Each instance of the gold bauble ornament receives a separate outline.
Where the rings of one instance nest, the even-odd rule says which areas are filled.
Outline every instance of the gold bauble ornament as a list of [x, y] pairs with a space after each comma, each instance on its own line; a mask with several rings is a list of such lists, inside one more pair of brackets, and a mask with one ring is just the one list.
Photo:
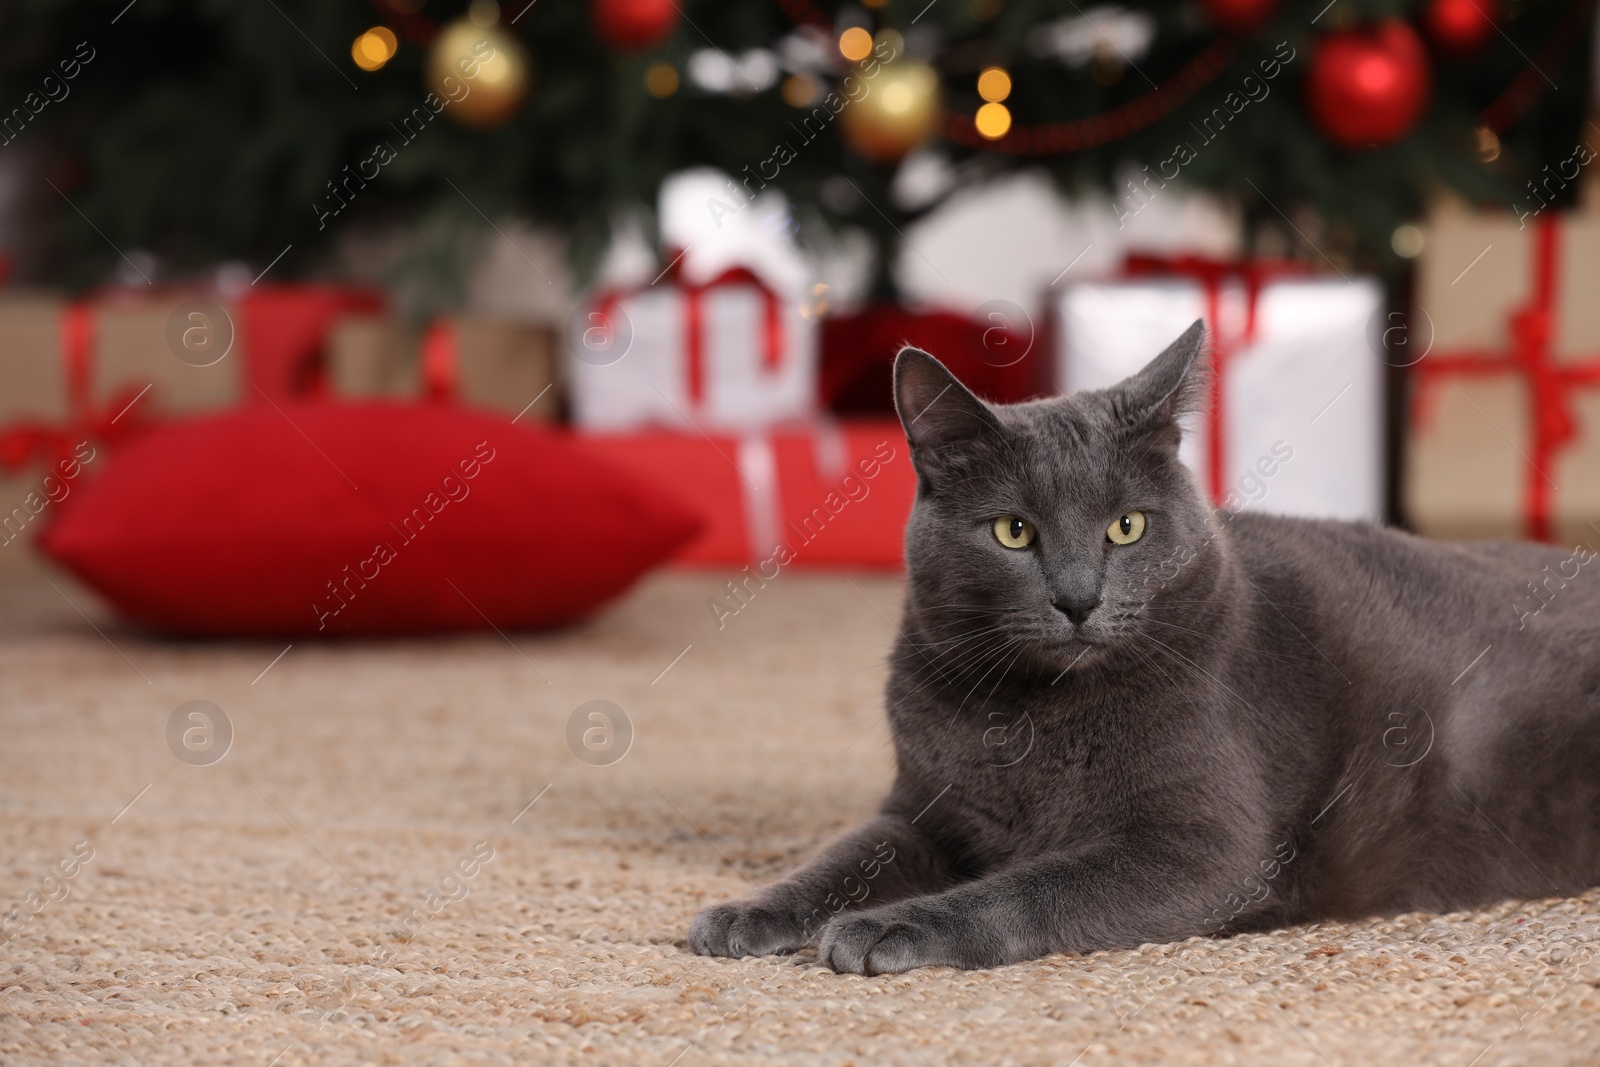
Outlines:
[[844, 139], [856, 153], [874, 161], [893, 163], [927, 141], [935, 134], [940, 110], [939, 76], [930, 65], [912, 60], [883, 64], [874, 76], [861, 78], [869, 88], [866, 95], [846, 105], [840, 115]]
[[426, 82], [444, 103], [444, 112], [457, 122], [480, 129], [500, 125], [509, 119], [523, 102], [531, 79], [531, 64], [525, 48], [517, 38], [496, 25], [479, 25], [466, 18], [452, 22], [443, 28], [431, 46], [426, 65]]

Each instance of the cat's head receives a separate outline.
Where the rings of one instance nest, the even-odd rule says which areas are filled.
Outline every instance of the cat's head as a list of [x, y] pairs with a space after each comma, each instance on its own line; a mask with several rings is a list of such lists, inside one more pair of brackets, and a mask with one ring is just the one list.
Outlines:
[[1171, 640], [1151, 622], [1151, 607], [1165, 597], [1169, 607], [1202, 597], [1218, 566], [1210, 510], [1189, 469], [1179, 460], [1180, 418], [1199, 403], [1205, 390], [1204, 326], [1198, 321], [1154, 361], [1113, 388], [1012, 405], [988, 405], [965, 388], [934, 357], [913, 348], [902, 349], [895, 364], [895, 399], [918, 476], [918, 492], [905, 537], [910, 590], [908, 617], [925, 658], [939, 658], [947, 674], [1003, 657], [1050, 670], [1106, 662], [1121, 652], [1135, 657], [1146, 639]]

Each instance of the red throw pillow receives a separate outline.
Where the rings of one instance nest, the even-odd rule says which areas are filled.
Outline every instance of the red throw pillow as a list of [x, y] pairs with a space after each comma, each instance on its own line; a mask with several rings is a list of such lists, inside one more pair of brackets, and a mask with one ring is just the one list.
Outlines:
[[701, 521], [682, 504], [560, 432], [460, 408], [383, 403], [261, 404], [156, 429], [121, 448], [41, 539], [42, 548], [135, 621], [176, 633], [212, 635], [365, 634], [548, 626], [581, 618], [620, 593], [697, 532]]

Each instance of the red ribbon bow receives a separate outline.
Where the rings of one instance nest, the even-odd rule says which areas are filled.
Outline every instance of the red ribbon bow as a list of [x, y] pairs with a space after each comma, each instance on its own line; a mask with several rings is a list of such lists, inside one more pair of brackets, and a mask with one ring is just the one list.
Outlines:
[[92, 309], [87, 303], [73, 303], [63, 311], [61, 349], [71, 415], [65, 423], [23, 420], [0, 429], [0, 469], [14, 473], [39, 460], [51, 465], [74, 456], [78, 444], [91, 440], [114, 444], [142, 430], [147, 422], [142, 410], [132, 408], [145, 390], [131, 386], [117, 392], [104, 407], [96, 408], [91, 397], [93, 333]]
[[[756, 287], [762, 294], [764, 302], [763, 345], [763, 368], [771, 373], [781, 365], [783, 346], [782, 305], [778, 297], [756, 274], [744, 267], [733, 267], [706, 282], [697, 284], [684, 281], [675, 266], [682, 258], [681, 253], [667, 272], [684, 296], [685, 347], [688, 397], [694, 406], [700, 406], [704, 396], [704, 334], [702, 300], [707, 291], [724, 286], [749, 285]], [[608, 325], [622, 296], [611, 290], [600, 298], [598, 311]]]

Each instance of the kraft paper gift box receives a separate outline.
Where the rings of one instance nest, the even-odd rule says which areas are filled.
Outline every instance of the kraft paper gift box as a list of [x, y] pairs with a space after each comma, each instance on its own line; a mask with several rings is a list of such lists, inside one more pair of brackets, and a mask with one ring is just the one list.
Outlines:
[[816, 407], [818, 352], [817, 330], [796, 302], [784, 300], [750, 271], [736, 268], [701, 284], [674, 277], [636, 291], [604, 294], [592, 304], [567, 339], [568, 367], [574, 422], [589, 431], [617, 431], [652, 426], [742, 431], [809, 417]]
[[1064, 393], [1109, 387], [1145, 366], [1197, 319], [1206, 318], [1215, 369], [1206, 406], [1187, 426], [1181, 454], [1215, 504], [1229, 509], [1360, 520], [1381, 520], [1384, 508], [1384, 364], [1369, 344], [1374, 321], [1381, 320], [1385, 294], [1375, 279], [1312, 276], [1294, 265], [1183, 260], [1130, 260], [1130, 278], [1068, 287], [1055, 305], [1057, 390]]
[[[9, 296], [0, 301], [0, 442], [4, 441], [6, 427], [32, 423], [53, 424], [65, 421], [69, 410], [67, 378], [60, 360], [61, 301], [42, 295]], [[32, 562], [28, 547], [48, 517], [43, 509], [36, 515], [29, 503], [50, 498], [44, 493], [42, 464], [19, 447], [15, 460], [0, 467], [0, 574], [27, 570]]]
[[362, 288], [314, 284], [251, 287], [235, 298], [196, 289], [157, 290], [117, 289], [90, 300], [89, 401], [99, 405], [149, 384], [150, 392], [140, 403], [149, 403], [159, 415], [185, 415], [269, 399], [276, 401], [320, 393], [325, 388], [327, 344], [330, 330], [347, 315], [375, 312], [383, 303], [377, 293]]
[[563, 397], [558, 380], [555, 331], [547, 326], [491, 316], [468, 315], [432, 323], [417, 345], [410, 342], [398, 321], [378, 316], [350, 317], [335, 327], [330, 343], [329, 365], [334, 393], [347, 397], [427, 397], [458, 402], [470, 406], [503, 410], [520, 419], [557, 422]]
[[117, 365], [104, 351], [121, 354], [140, 345], [139, 327], [114, 318], [110, 325], [112, 348], [99, 343], [106, 329], [101, 307], [41, 294], [0, 301], [0, 350], [6, 353], [0, 368], [0, 568], [17, 571], [32, 565], [27, 558], [32, 542], [71, 502], [72, 494], [103, 467], [107, 444], [136, 431], [148, 411], [132, 411], [153, 383], [119, 389], [104, 379], [114, 376]]
[[1404, 492], [1407, 517], [1420, 533], [1449, 538], [1518, 538], [1600, 544], [1600, 395], [1600, 304], [1593, 295], [1600, 272], [1600, 217], [1546, 212], [1522, 221], [1510, 215], [1453, 216], [1437, 219], [1427, 230], [1410, 329], [1426, 328], [1427, 351], [1412, 368]]

